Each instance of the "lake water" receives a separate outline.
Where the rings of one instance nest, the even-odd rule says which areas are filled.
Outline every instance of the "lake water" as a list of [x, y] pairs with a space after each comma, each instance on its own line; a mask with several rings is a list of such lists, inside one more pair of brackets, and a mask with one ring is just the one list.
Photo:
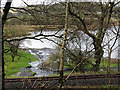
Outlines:
[[[45, 39], [41, 40], [44, 41], [42, 42], [39, 40], [27, 39], [25, 40], [24, 40], [20, 46], [22, 48], [34, 48], [38, 49], [47, 48], [55, 49], [57, 45], [51, 41]], [[102, 45], [105, 45], [111, 38], [115, 37], [114, 33], [110, 31], [108, 31], [108, 35], [110, 36], [105, 35]], [[114, 50], [111, 57], [113, 58], [117, 58], [118, 56], [118, 49], [117, 49], [115, 50]], [[47, 35], [53, 34], [57, 31], [44, 31], [43, 35], [44, 34], [48, 34]], [[104, 49], [104, 57], [107, 57], [107, 54], [108, 46], [105, 46]], [[84, 50], [86, 49], [86, 45], [85, 44], [87, 43], [83, 42], [82, 43], [81, 47], [83, 51]], [[32, 36], [33, 36], [40, 33], [41, 32], [33, 33], [35, 32], [31, 32]], [[115, 39], [115, 38], [110, 41], [110, 47], [112, 45]], [[117, 47], [118, 45], [118, 39], [116, 43], [113, 48], [113, 49]], [[86, 37], [87, 39], [88, 37], [89, 36], [85, 35], [82, 37], [83, 41]], [[89, 41], [90, 45], [92, 42], [91, 38], [89, 38]], [[54, 37], [50, 37], [49, 39], [55, 40]], [[90, 49], [94, 47], [93, 46], [92, 44], [90, 47]], [[97, 33], [93, 31], [92, 33], [96, 34], [94, 33]], [[70, 46], [73, 47], [73, 45]]]
[[[56, 48], [57, 45], [51, 41], [45, 39], [41, 40], [44, 41], [42, 42], [39, 40], [27, 39], [25, 40], [24, 40], [20, 46], [22, 48], [29, 48], [39, 50], [35, 52], [34, 52], [31, 50], [29, 50], [29, 54], [30, 53], [37, 56], [35, 57], [39, 57], [36, 55], [41, 54], [42, 56], [42, 58], [37, 58], [39, 59], [46, 60], [49, 56], [49, 52], [47, 51], [45, 51], [50, 48], [51, 50]], [[41, 64], [41, 61], [38, 61], [29, 63], [31, 66], [32, 64], [32, 66], [31, 70], [37, 73], [36, 76], [45, 76], [54, 74], [56, 73], [52, 73], [54, 72], [38, 69], [36, 66], [39, 64]], [[110, 39], [113, 38], [112, 40], [110, 42], [110, 46], [112, 45], [115, 39], [115, 37], [114, 39], [113, 37], [115, 36], [114, 33], [109, 30], [108, 31], [108, 35], [105, 35], [102, 45], [105, 45]], [[82, 39], [84, 41], [84, 39], [88, 38], [88, 41], [84, 42], [83, 42], [82, 43], [82, 47], [81, 45], [82, 50], [84, 50], [88, 47], [86, 47], [86, 42], [92, 44], [92, 39], [87, 36], [88, 35], [84, 35], [83, 34]], [[118, 49], [115, 49], [112, 53], [111, 57], [113, 58], [117, 58], [118, 56]], [[104, 49], [104, 55], [102, 56], [106, 57], [108, 56], [108, 52], [107, 49], [108, 51], [108, 46], [105, 46]], [[43, 34], [47, 34], [48, 35], [53, 34], [58, 31], [44, 31]], [[40, 32], [35, 33], [33, 32], [29, 32], [31, 33], [31, 37], [32, 36], [39, 34]], [[118, 39], [117, 41], [113, 48], [116, 48], [118, 45]], [[89, 45], [89, 49], [92, 49], [93, 47], [93, 45]], [[55, 37], [49, 37], [49, 39], [55, 40], [57, 40], [53, 38]], [[73, 45], [74, 44], [69, 44], [72, 46], [69, 46], [73, 48], [75, 44]], [[93, 31], [91, 33], [95, 34], [97, 33]], [[59, 35], [63, 33], [64, 32], [60, 32]], [[114, 29], [113, 27], [110, 29]], [[80, 34], [82, 33], [81, 31]], [[38, 38], [40, 38], [39, 36]], [[45, 50], [43, 49], [47, 49]]]

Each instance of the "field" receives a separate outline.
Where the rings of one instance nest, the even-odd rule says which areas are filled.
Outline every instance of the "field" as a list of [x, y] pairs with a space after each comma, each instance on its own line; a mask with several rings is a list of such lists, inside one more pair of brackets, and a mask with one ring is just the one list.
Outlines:
[[4, 58], [5, 58], [5, 73], [6, 75], [5, 76], [6, 78], [11, 76], [12, 75], [17, 74], [15, 73], [19, 72], [19, 70], [20, 68], [30, 66], [28, 63], [31, 62], [38, 60], [38, 59], [35, 58], [34, 55], [29, 54], [24, 51], [20, 49], [19, 48], [18, 53], [19, 55], [15, 57], [15, 59], [13, 63], [12, 61], [12, 57], [11, 59], [10, 53], [7, 53]]

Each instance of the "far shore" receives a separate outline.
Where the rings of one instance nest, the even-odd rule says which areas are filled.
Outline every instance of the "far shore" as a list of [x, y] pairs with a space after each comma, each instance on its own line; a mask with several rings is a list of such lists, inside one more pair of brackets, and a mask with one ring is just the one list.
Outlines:
[[[9, 30], [10, 27], [14, 27], [16, 30], [23, 29], [23, 30], [32, 32], [33, 31], [42, 31], [40, 30], [49, 31], [54, 31], [59, 30], [64, 28], [64, 25], [5, 25], [4, 31], [5, 30]], [[91, 25], [87, 25], [88, 27], [89, 32], [90, 31], [94, 31], [98, 30], [98, 27], [93, 27], [91, 30]], [[111, 23], [111, 26], [116, 25], [114, 26], [118, 26], [119, 25], [117, 21], [115, 21]], [[77, 29], [78, 30], [76, 25], [69, 25], [70, 28]], [[113, 25], [113, 23], [114, 23], [114, 24]]]

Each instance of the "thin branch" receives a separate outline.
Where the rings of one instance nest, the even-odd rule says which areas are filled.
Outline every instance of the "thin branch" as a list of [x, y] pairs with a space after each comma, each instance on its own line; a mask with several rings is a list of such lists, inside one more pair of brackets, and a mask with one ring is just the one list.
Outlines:
[[[3, 41], [9, 42], [16, 41], [20, 41], [26, 39], [32, 39], [39, 40], [43, 39], [47, 37], [52, 37], [61, 38], [61, 36], [55, 34], [58, 34], [59, 31], [58, 31], [54, 34], [48, 35], [50, 34], [46, 35], [45, 35], [41, 33], [32, 37], [28, 37], [16, 38], [10, 39], [6, 39]], [[38, 38], [39, 36], [43, 36], [40, 38]]]
[[28, 20], [22, 19], [18, 17], [14, 16], [10, 17], [9, 17], [5, 20], [12, 19], [17, 19], [24, 22], [31, 21], [35, 21], [33, 20]]
[[86, 60], [92, 56], [91, 54], [90, 56], [86, 58], [87, 57], [83, 58], [83, 60], [81, 62], [77, 64], [77, 65], [71, 72], [67, 77], [64, 82], [66, 82], [75, 70], [78, 66], [79, 66]]
[[85, 33], [91, 37], [94, 38], [96, 38], [95, 35], [91, 34], [87, 29], [87, 27], [83, 19], [79, 16], [73, 12], [72, 11], [69, 3], [68, 11], [70, 14], [71, 15], [77, 18], [82, 24], [84, 28], [83, 31]]

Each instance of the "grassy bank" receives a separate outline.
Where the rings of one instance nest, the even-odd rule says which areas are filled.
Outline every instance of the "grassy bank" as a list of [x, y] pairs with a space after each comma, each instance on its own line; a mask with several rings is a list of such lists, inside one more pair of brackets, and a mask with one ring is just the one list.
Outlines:
[[12, 62], [12, 59], [10, 53], [5, 54], [4, 58], [5, 60], [5, 75], [6, 73], [5, 77], [7, 78], [12, 76], [10, 75], [13, 75], [17, 73], [17, 71], [18, 73], [20, 68], [30, 66], [28, 63], [28, 62], [32, 62], [37, 60], [39, 60], [35, 58], [34, 55], [29, 54], [24, 51], [19, 49], [18, 52], [18, 56], [15, 57], [14, 62]]
[[[72, 75], [80, 75], [84, 74], [82, 75], [87, 74], [106, 74], [107, 73], [108, 59], [105, 59], [101, 60], [100, 66], [101, 70], [102, 71], [97, 72], [93, 72], [92, 69], [93, 68], [92, 65], [89, 64], [84, 67], [84, 69], [89, 70], [91, 70], [84, 73], [77, 71], [79, 72], [74, 71]], [[114, 69], [111, 67], [116, 67], [116, 69], [118, 65], [117, 62], [118, 62], [117, 59], [111, 59], [110, 65], [111, 69], [110, 68], [112, 74], [113, 73], [120, 73], [120, 72], [116, 71], [118, 70], [112, 70]], [[72, 63], [65, 63], [64, 66], [64, 68], [72, 68], [76, 67], [76, 65]], [[64, 71], [64, 75], [70, 75], [68, 74], [72, 71], [70, 70], [66, 71]], [[95, 60], [94, 59], [90, 59], [90, 62], [94, 62]], [[103, 71], [103, 69], [104, 69], [104, 70]]]
[[[103, 59], [102, 61], [101, 59], [100, 67], [103, 68], [101, 67], [107, 68], [108, 64], [108, 59]], [[117, 62], [118, 64], [118, 60], [116, 59], [113, 60], [112, 58], [110, 61], [110, 67], [117, 67], [118, 66]], [[77, 66], [73, 63], [65, 63], [64, 66], [64, 68], [73, 68]], [[92, 65], [91, 64], [87, 64], [85, 67], [85, 69], [91, 69], [92, 67]], [[95, 60], [93, 59], [88, 60], [92, 63], [93, 62], [95, 62]]]

